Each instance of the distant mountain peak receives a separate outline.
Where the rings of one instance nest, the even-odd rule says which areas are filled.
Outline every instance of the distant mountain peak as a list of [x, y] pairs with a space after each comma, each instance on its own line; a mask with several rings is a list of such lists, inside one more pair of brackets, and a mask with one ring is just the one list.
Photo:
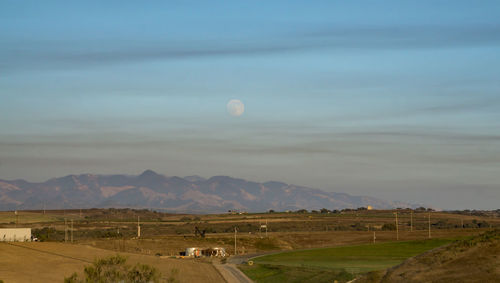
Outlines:
[[138, 176], [142, 178], [145, 177], [154, 177], [161, 176], [161, 175], [150, 169], [148, 169], [146, 170]]
[[316, 189], [273, 181], [262, 183], [226, 176], [215, 176], [208, 179], [194, 175], [183, 178], [177, 177], [167, 177], [149, 169], [137, 176], [115, 175], [70, 175], [60, 178], [54, 178], [42, 183], [32, 183], [24, 181], [0, 181], [0, 210], [25, 209], [41, 209], [43, 205], [55, 209], [69, 208], [112, 207], [149, 208], [175, 212], [216, 213], [234, 209], [259, 212], [271, 209], [278, 211], [304, 209], [319, 209], [324, 208], [331, 209], [354, 208], [370, 206], [381, 209], [411, 206], [398, 202], [393, 202], [370, 197], [353, 196], [343, 193], [328, 192]]

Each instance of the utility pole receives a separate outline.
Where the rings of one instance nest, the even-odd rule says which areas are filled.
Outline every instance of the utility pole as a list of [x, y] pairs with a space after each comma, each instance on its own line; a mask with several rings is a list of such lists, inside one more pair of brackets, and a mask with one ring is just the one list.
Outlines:
[[267, 239], [268, 235], [268, 233], [267, 235], [268, 229], [268, 221], [266, 218], [266, 230], [265, 235]]
[[259, 221], [259, 238], [263, 239], [262, 238], [262, 223], [263, 222]]
[[80, 207], [80, 218], [82, 218], [82, 209]]
[[46, 212], [46, 205], [44, 201], [43, 208], [43, 213], [45, 216]]
[[73, 219], [71, 219], [71, 243], [73, 243]]
[[399, 235], [398, 220], [398, 214], [396, 210], [395, 214], [396, 230], [397, 236], [397, 240], [399, 240]]
[[376, 241], [376, 234], [374, 230], [373, 232], [373, 241], [374, 245]]
[[411, 210], [411, 214], [410, 227], [410, 231], [413, 232], [413, 210]]
[[65, 244], [68, 240], [68, 235], [67, 231], [68, 233], [67, 228], [67, 220], [68, 219], [64, 218], [65, 224]]
[[237, 255], [237, 229], [235, 225], [234, 230], [234, 247], [235, 255]]
[[464, 226], [463, 217], [462, 219], [461, 217], [461, 227], [463, 230]]
[[431, 213], [429, 211], [428, 216], [428, 237], [430, 240], [431, 236], [431, 226], [430, 217]]
[[137, 225], [137, 238], [140, 238], [141, 233], [140, 226], [140, 216], [138, 216]]
[[19, 211], [15, 210], [16, 222], [15, 228], [16, 227], [17, 229], [18, 225], [18, 212]]

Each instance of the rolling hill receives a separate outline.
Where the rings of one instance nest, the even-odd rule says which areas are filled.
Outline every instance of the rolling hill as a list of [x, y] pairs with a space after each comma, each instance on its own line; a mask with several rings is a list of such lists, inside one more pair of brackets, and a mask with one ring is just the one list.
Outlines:
[[59, 178], [54, 178], [42, 183], [33, 183], [22, 180], [16, 180], [10, 181], [0, 180], [0, 210], [29, 209], [40, 209], [44, 207], [53, 209], [72, 208], [105, 208], [109, 207], [148, 208], [174, 212], [199, 212], [206, 213], [225, 212], [229, 210], [250, 211], [265, 211], [271, 209], [279, 211], [303, 209], [318, 209], [325, 208], [332, 209], [355, 208], [370, 205], [375, 208], [384, 209], [399, 207], [409, 207], [406, 203], [388, 201], [366, 196], [353, 196], [343, 193], [327, 192], [317, 189], [292, 185], [280, 182], [269, 182], [261, 183], [223, 176], [216, 176], [206, 179], [198, 176], [178, 177], [168, 177], [157, 173], [151, 170], [147, 170], [139, 175], [95, 175], [91, 174], [71, 175]]
[[369, 282], [481, 282], [497, 282], [500, 277], [500, 230], [492, 230], [479, 235], [450, 244], [427, 252], [407, 260], [401, 264], [384, 271], [370, 273], [356, 281], [360, 283]]

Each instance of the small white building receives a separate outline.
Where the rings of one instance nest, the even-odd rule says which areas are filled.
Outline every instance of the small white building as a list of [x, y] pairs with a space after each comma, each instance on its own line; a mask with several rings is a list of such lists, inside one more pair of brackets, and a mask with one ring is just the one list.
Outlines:
[[190, 248], [186, 248], [185, 255], [185, 256], [190, 257], [200, 257], [201, 255], [201, 249], [197, 247], [188, 247]]
[[7, 242], [24, 242], [31, 241], [31, 228], [0, 228], [0, 241]]

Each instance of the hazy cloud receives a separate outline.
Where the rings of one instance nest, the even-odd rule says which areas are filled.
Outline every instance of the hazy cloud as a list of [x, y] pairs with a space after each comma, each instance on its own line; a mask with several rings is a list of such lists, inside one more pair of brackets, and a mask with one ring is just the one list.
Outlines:
[[467, 47], [473, 46], [494, 45], [500, 44], [500, 26], [494, 25], [485, 25], [481, 26], [453, 26], [449, 27], [437, 26], [406, 26], [358, 27], [310, 28], [306, 30], [278, 35], [264, 35], [258, 38], [249, 38], [245, 40], [235, 39], [185, 40], [181, 42], [174, 40], [160, 41], [152, 39], [142, 42], [131, 40], [67, 42], [53, 41], [24, 41], [4, 39], [1, 41], [0, 56], [1, 66], [4, 71], [19, 68], [39, 68], [54, 67], [79, 68], [83, 66], [127, 62], [205, 57], [236, 56], [252, 56], [320, 49], [343, 50], [411, 49], [426, 48]]

